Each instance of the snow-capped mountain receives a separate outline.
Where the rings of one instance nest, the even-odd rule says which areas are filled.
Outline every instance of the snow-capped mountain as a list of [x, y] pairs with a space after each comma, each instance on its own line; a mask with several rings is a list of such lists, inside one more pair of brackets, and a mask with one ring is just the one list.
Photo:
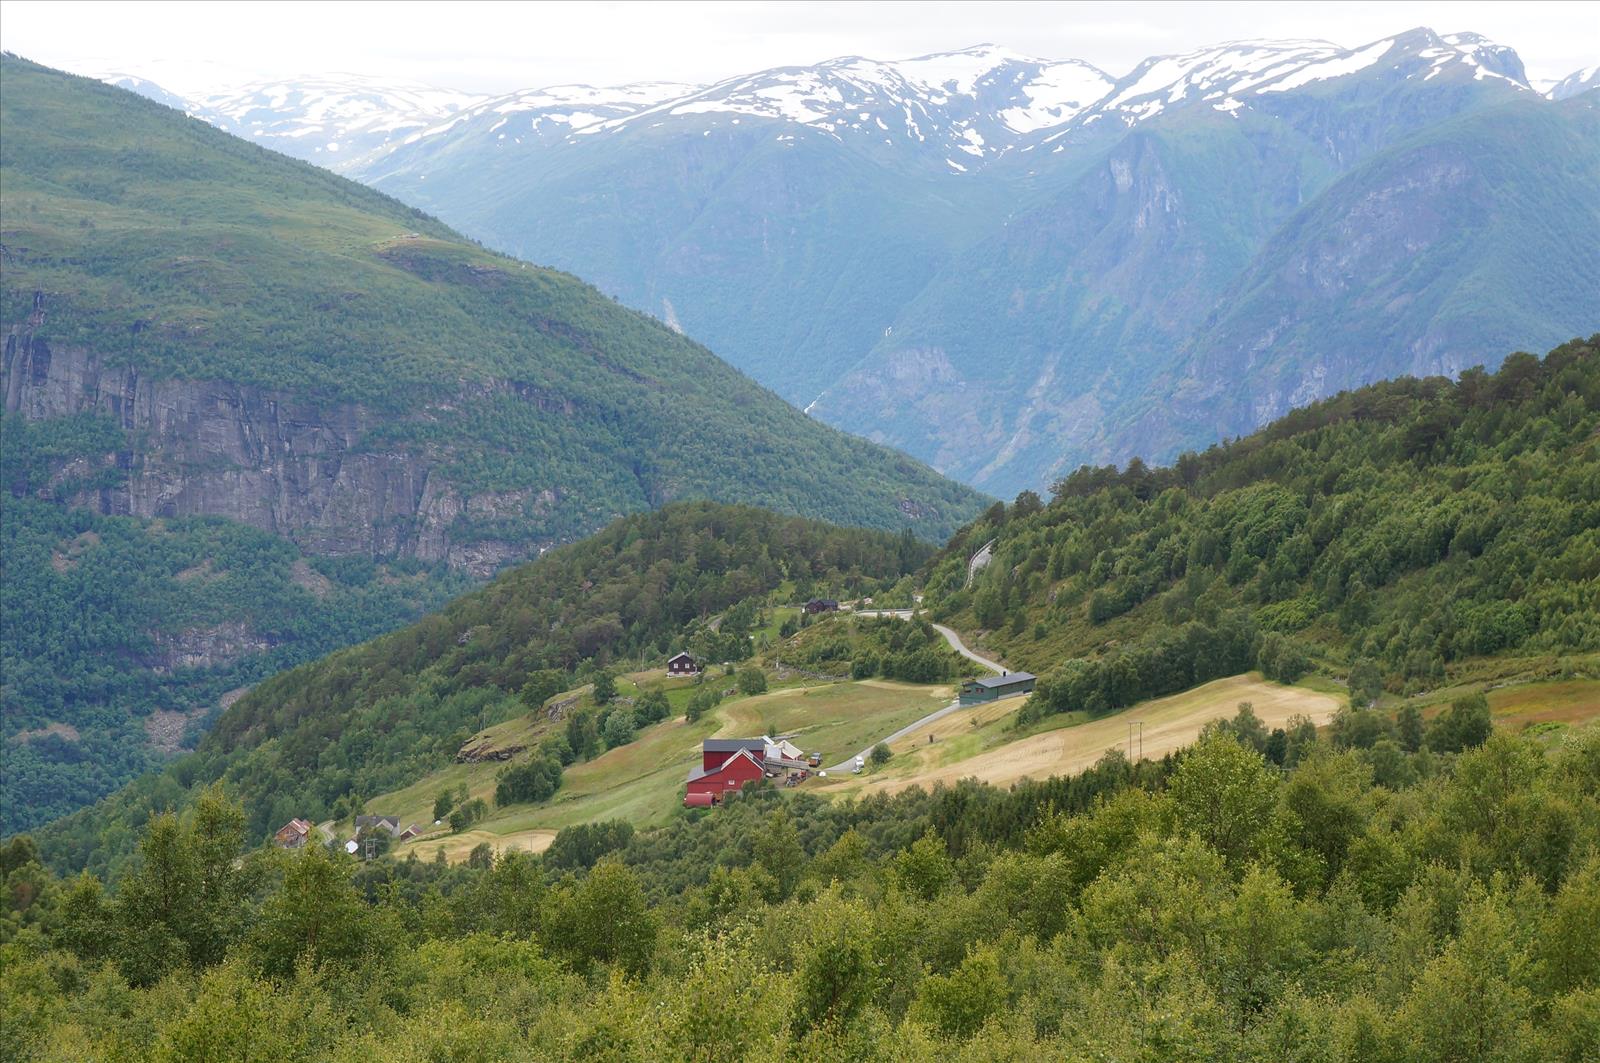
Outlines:
[[135, 93], [177, 110], [193, 113], [193, 102], [182, 97], [145, 78], [133, 75], [113, 72], [99, 75], [97, 79]]
[[426, 85], [343, 74], [252, 83], [227, 91], [184, 97], [148, 79], [120, 72], [93, 73], [100, 80], [134, 92], [270, 148], [342, 172], [367, 162], [371, 157], [426, 130], [443, 131], [455, 117], [490, 98]]
[[[1150, 57], [1119, 79], [1077, 59], [1053, 60], [1031, 57], [991, 44], [897, 61], [842, 57], [807, 67], [776, 68], [706, 86], [646, 82], [616, 87], [554, 86], [489, 97], [347, 75], [253, 84], [228, 92], [183, 100], [148, 81], [119, 74], [105, 78], [268, 146], [355, 175], [392, 172], [387, 157], [425, 141], [477, 141], [501, 150], [689, 122], [703, 129], [757, 122], [791, 127], [777, 135], [822, 134], [839, 141], [912, 148], [920, 155], [940, 158], [947, 173], [968, 173], [1015, 148], [1057, 141], [1108, 120], [1125, 129], [1187, 105], [1234, 115], [1266, 97], [1375, 71], [1406, 79], [1429, 80], [1452, 73], [1529, 88], [1516, 52], [1470, 32], [1441, 36], [1420, 28], [1352, 50], [1324, 41], [1237, 41], [1180, 54]], [[1596, 81], [1594, 69], [1577, 72], [1551, 91], [1569, 95]]]
[[802, 68], [782, 68], [729, 80], [636, 113], [584, 128], [573, 135], [604, 135], [644, 125], [656, 127], [677, 119], [690, 119], [711, 126], [760, 120], [799, 128], [840, 140], [909, 147], [941, 156], [956, 173], [1014, 146], [1019, 135], [1066, 122], [1102, 96], [1113, 82], [1109, 75], [1079, 60], [1048, 61], [1029, 57], [989, 44], [970, 49], [891, 62], [849, 56]]
[[1453, 75], [1478, 79], [1496, 78], [1520, 89], [1529, 89], [1522, 63], [1514, 51], [1470, 32], [1443, 36], [1419, 29], [1350, 50], [1324, 41], [1249, 41], [1233, 42], [1180, 55], [1151, 57], [1114, 85], [1106, 97], [1084, 112], [1074, 124], [1081, 129], [1106, 118], [1130, 127], [1184, 105], [1202, 105], [1232, 116], [1272, 95], [1306, 89], [1316, 90], [1358, 75], [1382, 74], [1393, 80], [1430, 80]]
[[677, 83], [651, 82], [600, 88], [584, 85], [566, 85], [526, 90], [481, 100], [438, 122], [422, 127], [390, 142], [365, 163], [368, 169], [378, 165], [383, 156], [426, 140], [448, 140], [457, 151], [469, 144], [503, 150], [526, 146], [531, 149], [599, 125], [624, 118], [671, 99], [679, 98], [698, 90], [698, 86]]
[[1559, 101], [1573, 97], [1596, 88], [1600, 88], [1600, 63], [1578, 70], [1551, 85], [1545, 93], [1550, 99]]
[[[1146, 60], [1121, 79], [1077, 59], [1045, 60], [989, 44], [893, 62], [846, 56], [807, 67], [778, 68], [728, 79], [711, 86], [644, 85], [610, 89], [570, 86], [524, 92], [466, 109], [453, 118], [390, 143], [381, 156], [445, 134], [454, 140], [491, 136], [497, 145], [606, 136], [645, 127], [691, 124], [704, 135], [714, 128], [756, 123], [782, 127], [776, 136], [820, 134], [841, 142], [908, 149], [941, 160], [949, 173], [966, 174], [1012, 150], [1092, 131], [1093, 124], [1107, 119], [1124, 129], [1188, 105], [1232, 115], [1269, 97], [1363, 74], [1424, 81], [1451, 76], [1500, 80], [1521, 90], [1529, 88], [1517, 53], [1471, 32], [1442, 36], [1420, 28], [1352, 50], [1324, 41], [1242, 41]], [[373, 158], [364, 167], [389, 173], [393, 165]]]
[[816, 417], [897, 447], [997, 494], [1040, 484], [1079, 462], [1162, 457], [1250, 428], [1296, 404], [1396, 372], [1450, 372], [1511, 349], [1548, 348], [1600, 321], [1592, 246], [1600, 246], [1600, 173], [1569, 163], [1600, 149], [1600, 97], [1585, 93], [1600, 71], [1579, 71], [1544, 93], [1530, 87], [1517, 52], [1477, 35], [1416, 28], [1352, 48], [1317, 40], [1233, 42], [1144, 60], [1119, 78], [1079, 61], [1039, 59], [992, 45], [896, 61], [849, 57], [752, 73], [708, 85], [558, 86], [481, 99], [336, 79], [261, 87], [187, 103], [184, 108], [270, 146], [339, 169], [514, 255], [567, 270], [685, 331]]

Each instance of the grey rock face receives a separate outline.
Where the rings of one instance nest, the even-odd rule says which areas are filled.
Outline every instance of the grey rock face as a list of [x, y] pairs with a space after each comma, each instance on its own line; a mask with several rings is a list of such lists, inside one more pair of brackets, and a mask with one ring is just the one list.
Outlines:
[[289, 538], [310, 554], [333, 556], [361, 555], [442, 561], [483, 579], [508, 562], [531, 556], [550, 544], [537, 541], [456, 540], [452, 533], [458, 517], [509, 517], [555, 501], [526, 491], [465, 495], [441, 473], [439, 456], [419, 450], [363, 446], [375, 416], [358, 404], [318, 402], [291, 394], [215, 381], [151, 379], [130, 366], [111, 365], [96, 353], [77, 347], [48, 344], [25, 324], [6, 331], [3, 358], [5, 413], [37, 421], [91, 412], [114, 418], [127, 434], [128, 450], [107, 457], [128, 472], [122, 486], [72, 500], [106, 514], [147, 517], [222, 516]]

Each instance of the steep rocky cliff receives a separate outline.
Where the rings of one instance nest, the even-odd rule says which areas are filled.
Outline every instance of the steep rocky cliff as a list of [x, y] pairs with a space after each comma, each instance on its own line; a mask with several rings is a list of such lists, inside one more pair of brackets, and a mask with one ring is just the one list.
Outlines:
[[[440, 456], [424, 447], [367, 446], [366, 438], [376, 416], [355, 402], [314, 402], [286, 392], [223, 382], [155, 378], [80, 347], [52, 343], [36, 333], [49, 311], [49, 299], [39, 293], [29, 321], [4, 326], [3, 385], [5, 411], [34, 421], [90, 413], [113, 417], [126, 434], [126, 448], [101, 457], [127, 473], [119, 486], [76, 492], [68, 500], [105, 514], [147, 517], [222, 516], [286, 537], [310, 554], [406, 557], [444, 562], [484, 579], [505, 562], [540, 553], [553, 539], [530, 533], [556, 500], [555, 491], [463, 492], [442, 473]], [[511, 522], [528, 516], [526, 537], [503, 539], [462, 537], [457, 520]], [[411, 416], [427, 419], [449, 407], [449, 398], [441, 398]]]

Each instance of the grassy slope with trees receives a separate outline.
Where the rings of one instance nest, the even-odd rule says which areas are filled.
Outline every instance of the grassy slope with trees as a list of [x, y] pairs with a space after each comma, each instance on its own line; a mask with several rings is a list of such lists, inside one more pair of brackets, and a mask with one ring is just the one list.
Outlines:
[[195, 751], [102, 802], [45, 828], [39, 836], [47, 855], [62, 866], [112, 869], [130, 853], [137, 832], [153, 812], [186, 805], [200, 787], [220, 779], [245, 801], [249, 837], [260, 839], [295, 815], [321, 820], [357, 809], [365, 799], [409, 784], [450, 762], [467, 738], [488, 725], [533, 711], [550, 695], [590, 680], [617, 662], [646, 660], [654, 664], [699, 629], [702, 618], [789, 584], [803, 597], [815, 590], [843, 594], [887, 588], [926, 561], [932, 549], [909, 535], [841, 528], [752, 508], [688, 502], [620, 520], [599, 534], [515, 569], [407, 628], [265, 680], [220, 717]]
[[[1181, 458], [1170, 468], [1081, 469], [1058, 484], [1050, 505], [1027, 493], [959, 533], [932, 567], [926, 597], [936, 616], [973, 631], [1010, 662], [1045, 676], [1033, 711], [1103, 711], [1258, 666], [1271, 678], [1291, 680], [1314, 667], [1356, 677], [1369, 698], [1480, 680], [1590, 669], [1600, 645], [1600, 338], [1566, 344], [1543, 358], [1514, 353], [1495, 374], [1470, 369], [1458, 381], [1401, 379], [1360, 389], [1296, 411], [1251, 436]], [[966, 588], [966, 558], [994, 537], [994, 561]]]

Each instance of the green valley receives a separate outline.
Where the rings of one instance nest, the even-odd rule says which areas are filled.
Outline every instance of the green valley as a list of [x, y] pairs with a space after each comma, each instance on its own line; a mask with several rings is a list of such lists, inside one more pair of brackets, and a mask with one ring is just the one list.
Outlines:
[[[839, 528], [751, 508], [685, 503], [617, 521], [603, 532], [515, 569], [405, 629], [264, 680], [219, 717], [196, 750], [105, 800], [37, 833], [50, 858], [64, 865], [117, 869], [128, 857], [138, 829], [160, 808], [185, 806], [201, 788], [219, 780], [246, 799], [250, 836], [263, 838], [292, 817], [345, 819], [377, 796], [411, 785], [450, 765], [474, 733], [525, 716], [561, 691], [632, 660], [658, 661], [685, 644], [715, 660], [740, 660], [752, 652], [751, 631], [735, 628], [736, 612], [754, 630], [759, 610], [776, 591], [803, 600], [815, 592], [889, 594], [927, 559], [933, 549], [909, 535]], [[562, 759], [599, 753], [612, 739], [597, 719], [586, 751], [569, 746]], [[684, 693], [662, 708], [662, 713], [684, 711]], [[529, 747], [521, 761], [544, 760], [546, 751]]]
[[810, 420], [694, 343], [567, 275], [493, 254], [382, 194], [247, 143], [129, 93], [5, 55], [0, 61], [0, 250], [4, 483], [5, 773], [0, 830], [29, 829], [106, 794], [184, 745], [246, 687], [279, 670], [402, 625], [507, 565], [583, 537], [621, 516], [678, 500], [712, 498], [941, 540], [982, 506], [983, 498], [906, 457]]

